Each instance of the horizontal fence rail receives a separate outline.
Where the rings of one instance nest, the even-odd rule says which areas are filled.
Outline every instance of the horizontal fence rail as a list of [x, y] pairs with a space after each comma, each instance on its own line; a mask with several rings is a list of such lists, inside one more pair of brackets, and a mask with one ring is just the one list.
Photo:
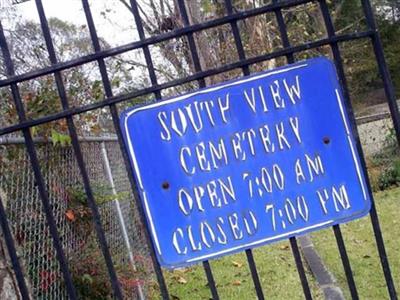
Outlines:
[[[356, 125], [391, 117], [398, 142], [400, 144], [400, 117], [393, 87], [383, 53], [371, 6], [369, 0], [361, 0], [367, 27], [364, 31], [341, 34], [336, 34], [330, 11], [326, 0], [274, 0], [269, 4], [243, 11], [237, 11], [232, 0], [217, 1], [223, 3], [225, 16], [192, 25], [185, 0], [176, 0], [177, 9], [182, 21], [181, 27], [168, 32], [147, 37], [136, 0], [128, 1], [137, 30], [138, 40], [124, 45], [107, 49], [101, 48], [99, 39], [88, 0], [82, 0], [82, 5], [90, 35], [93, 53], [61, 63], [57, 58], [47, 17], [41, 0], [35, 0], [45, 45], [51, 64], [44, 68], [16, 75], [7, 37], [0, 23], [0, 44], [7, 77], [0, 80], [0, 88], [10, 88], [18, 117], [17, 123], [0, 128], [0, 145], [18, 144], [25, 146], [41, 205], [49, 231], [49, 237], [56, 256], [68, 299], [78, 299], [71, 273], [71, 266], [67, 260], [68, 250], [60, 236], [59, 226], [53, 207], [49, 184], [40, 162], [42, 144], [47, 144], [51, 139], [42, 137], [34, 138], [31, 131], [33, 127], [60, 120], [65, 120], [70, 140], [71, 154], [76, 162], [74, 169], [80, 180], [89, 206], [97, 242], [107, 270], [107, 276], [115, 299], [133, 298], [124, 294], [117, 274], [110, 237], [102, 219], [102, 209], [96, 201], [91, 166], [85, 159], [86, 153], [84, 143], [111, 143], [120, 151], [119, 168], [123, 165], [124, 177], [129, 185], [129, 193], [140, 224], [147, 253], [150, 258], [160, 294], [163, 299], [171, 299], [163, 270], [158, 263], [142, 205], [139, 200], [137, 184], [127, 151], [122, 139], [122, 133], [119, 122], [119, 113], [117, 105], [136, 98], [150, 95], [157, 101], [161, 100], [163, 90], [194, 82], [201, 88], [206, 87], [208, 78], [237, 69], [245, 76], [251, 75], [251, 66], [281, 57], [293, 64], [298, 53], [322, 47], [328, 47], [335, 65], [344, 94], [345, 106], [350, 115], [351, 130], [356, 138], [356, 144], [359, 154], [363, 151]], [[371, 43], [382, 79], [390, 113], [354, 118], [340, 45], [358, 40], [367, 40]], [[142, 50], [151, 86], [126, 93], [113, 94], [105, 59], [137, 49]], [[156, 72], [150, 46], [182, 37], [187, 39], [189, 52], [194, 68], [193, 74], [161, 83]], [[247, 58], [240, 32], [239, 21], [272, 13], [277, 21], [281, 47], [275, 51]], [[100, 72], [104, 98], [92, 103], [71, 107], [62, 75], [64, 71], [95, 62]], [[204, 70], [201, 63], [195, 34], [223, 25], [228, 26], [233, 38], [237, 59], [232, 62]], [[54, 76], [57, 92], [62, 109], [34, 119], [28, 119], [19, 88], [26, 81], [35, 80], [48, 75]], [[316, 4], [322, 16], [326, 37], [296, 45], [291, 45], [283, 11], [312, 3]], [[30, 299], [32, 295], [16, 249], [16, 244], [5, 206], [0, 198], [0, 224], [22, 299]], [[98, 109], [108, 109], [115, 135], [104, 137], [79, 137], [75, 117]], [[370, 217], [389, 299], [397, 299], [397, 294], [370, 185], [367, 190], [373, 202]], [[352, 299], [358, 299], [359, 295], [340, 226], [335, 224], [332, 228]], [[297, 238], [292, 236], [289, 240], [304, 299], [313, 299]], [[258, 299], [268, 298], [268, 292], [273, 286], [263, 285], [252, 250], [248, 248], [245, 252], [250, 276]], [[206, 260], [202, 264], [211, 299], [219, 299], [221, 289], [214, 275], [213, 264]], [[122, 241], [130, 247], [130, 242], [125, 229]], [[144, 298], [141, 284], [135, 297]], [[365, 158], [361, 156], [362, 167], [367, 174]], [[103, 144], [102, 152], [107, 156], [107, 150]], [[122, 220], [123, 215], [119, 207], [118, 214]], [[112, 178], [112, 172], [108, 170], [107, 176]]]
[[177, 79], [169, 82], [160, 84], [137, 91], [121, 95], [110, 97], [98, 102], [68, 109], [63, 111], [36, 119], [27, 121], [0, 129], [0, 135], [11, 133], [22, 129], [39, 125], [61, 119], [65, 118], [67, 116], [72, 116], [76, 115], [97, 109], [113, 104], [120, 103], [135, 98], [164, 90], [173, 87], [179, 86], [186, 83], [219, 74], [229, 71], [283, 56], [300, 52], [328, 45], [333, 42], [347, 42], [353, 40], [361, 39], [372, 36], [373, 32], [371, 31], [367, 31], [365, 32], [348, 34], [344, 35], [336, 36], [330, 39], [323, 39], [305, 44], [282, 49], [274, 52], [240, 61], [205, 71], [200, 71], [194, 74], [181, 79]]

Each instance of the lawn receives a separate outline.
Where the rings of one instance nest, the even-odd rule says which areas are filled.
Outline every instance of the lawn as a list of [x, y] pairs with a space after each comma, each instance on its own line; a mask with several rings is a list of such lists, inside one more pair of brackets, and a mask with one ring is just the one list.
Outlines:
[[[356, 283], [361, 299], [388, 299], [387, 292], [369, 217], [364, 218], [341, 226], [354, 274]], [[264, 294], [268, 299], [304, 299], [301, 286], [289, 244], [287, 241], [254, 249], [254, 254], [257, 266], [262, 283]], [[243, 253], [211, 261], [214, 276], [221, 299], [256, 299], [256, 296], [245, 254]], [[400, 187], [388, 191], [376, 193], [376, 204], [395, 283], [400, 283], [400, 231], [399, 227], [400, 219]], [[201, 265], [189, 268], [172, 271], [165, 271], [169, 291], [173, 299], [210, 299], [210, 294], [204, 272]], [[330, 270], [336, 278], [346, 297], [350, 298], [344, 273], [332, 229], [326, 229], [313, 234], [312, 238], [316, 248]], [[307, 275], [314, 299], [323, 299], [323, 295], [311, 273], [307, 269]]]
[[[353, 271], [357, 288], [359, 293], [360, 299], [388, 299], [388, 295], [385, 281], [380, 263], [370, 219], [371, 218], [367, 217], [341, 226], [346, 245]], [[400, 287], [400, 193], [400, 188], [375, 193], [375, 201], [380, 221], [382, 231], [394, 281], [398, 290]], [[347, 299], [350, 298], [346, 280], [338, 253], [336, 243], [333, 234], [328, 230], [324, 230], [313, 234], [314, 245], [330, 271], [334, 274]]]
[[[272, 245], [255, 249], [254, 254], [265, 296], [269, 299], [303, 299], [302, 289], [290, 247], [288, 242], [283, 242]], [[229, 256], [220, 259], [211, 261], [213, 272], [219, 293], [221, 299], [256, 299], [256, 296], [246, 258], [245, 253]], [[170, 294], [173, 295], [173, 299], [210, 299], [210, 294], [204, 272], [201, 266], [198, 266], [171, 272], [165, 272], [168, 282]], [[311, 285], [313, 293], [316, 299], [322, 299], [322, 292], [320, 292], [310, 273], [307, 273]]]

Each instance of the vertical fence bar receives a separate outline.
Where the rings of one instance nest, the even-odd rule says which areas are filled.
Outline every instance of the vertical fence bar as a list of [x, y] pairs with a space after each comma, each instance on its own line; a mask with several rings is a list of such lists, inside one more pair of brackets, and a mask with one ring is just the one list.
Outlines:
[[[137, 192], [136, 183], [132, 175], [134, 171], [131, 167], [126, 149], [122, 141], [122, 133], [119, 121], [117, 106], [113, 104], [109, 106], [111, 113], [115, 129], [117, 134], [121, 152], [125, 163], [126, 169], [133, 193], [134, 199], [138, 208], [141, 221], [145, 225], [144, 228], [147, 243], [150, 249], [150, 254], [156, 274], [163, 299], [168, 299], [168, 294], [164, 278], [160, 267], [155, 257], [155, 253], [154, 246], [151, 241], [148, 230], [147, 221], [144, 217], [144, 210], [139, 200], [139, 196]], [[82, 0], [84, 10], [90, 33], [95, 52], [101, 51], [101, 49], [89, 5], [87, 0]], [[112, 97], [113, 95], [111, 86], [104, 61], [104, 59], [99, 59], [98, 62], [106, 97]]]
[[[237, 20], [234, 20], [230, 22], [230, 23], [236, 47], [236, 50], [238, 54], [239, 60], [242, 61], [246, 59], [246, 57], [240, 33], [237, 22]], [[226, 10], [229, 16], [233, 13], [233, 9], [232, 0], [225, 0]], [[250, 74], [250, 70], [248, 65], [247, 65], [242, 68], [243, 75], [247, 76]]]
[[[304, 295], [306, 299], [312, 299], [312, 297], [305, 271], [303, 263], [301, 257], [297, 241], [295, 237], [291, 237], [289, 240], [295, 261], [297, 269], [303, 289]], [[286, 26], [281, 9], [279, 7], [275, 12], [275, 16], [278, 22], [278, 26], [283, 47], [287, 48], [291, 47], [288, 35]], [[287, 63], [294, 63], [295, 59], [293, 53], [286, 54]], [[273, 3], [277, 3], [279, 0], [273, 0]]]
[[[113, 200], [115, 207], [117, 211], [118, 218], [120, 225], [125, 245], [127, 249], [128, 255], [129, 260], [133, 267], [136, 269], [133, 257], [131, 244], [128, 236], [124, 218], [121, 209], [120, 204], [118, 199]], [[105, 144], [105, 142], [101, 142], [101, 148], [103, 161], [105, 168], [107, 179], [110, 185], [110, 186], [113, 196], [117, 196], [116, 188], [114, 182], [108, 157], [107, 150]]]
[[[52, 207], [50, 203], [48, 194], [45, 187], [46, 185], [40, 169], [40, 165], [29, 128], [27, 128], [22, 130], [36, 182], [39, 194], [42, 201], [43, 207], [50, 233], [52, 237], [54, 247], [56, 251], [56, 256], [59, 263], [68, 294], [71, 299], [77, 299], [76, 291], [72, 281], [71, 275], [69, 271], [68, 265], [58, 233], [57, 226], [52, 211]], [[15, 74], [14, 66], [12, 61], [2, 25], [0, 22], [0, 44], [2, 51], [4, 62], [8, 76], [14, 76]], [[13, 83], [11, 87], [12, 94], [19, 120], [20, 123], [26, 120], [24, 108], [17, 84]]]
[[[128, 177], [131, 187], [136, 206], [139, 212], [141, 223], [145, 225], [144, 228], [145, 239], [150, 250], [150, 254], [160, 289], [161, 295], [163, 299], [169, 299], [166, 283], [160, 266], [156, 258], [154, 245], [152, 243], [148, 229], [148, 224], [144, 214], [144, 210], [139, 198], [137, 190], [137, 184], [133, 176], [134, 171], [131, 165], [128, 157], [127, 150], [123, 144], [122, 133], [119, 121], [118, 111], [116, 105], [113, 104], [109, 106], [113, 121], [114, 127], [116, 131], [120, 148], [124, 161]], [[95, 53], [101, 51], [100, 45], [93, 19], [88, 0], [82, 0], [83, 7]], [[112, 97], [113, 94], [104, 59], [99, 59], [98, 62], [101, 76], [105, 93], [107, 97]]]
[[[90, 180], [86, 168], [72, 116], [66, 117], [68, 129], [71, 137], [71, 140], [75, 155], [82, 178], [87, 200], [91, 210], [97, 236], [100, 246], [108, 271], [114, 295], [118, 299], [123, 299], [122, 293], [107, 243], [104, 231], [102, 227], [100, 215], [98, 210], [90, 183]], [[41, 26], [50, 60], [53, 65], [58, 63], [47, 21], [41, 0], [35, 0]], [[61, 103], [64, 110], [68, 109], [69, 107], [67, 96], [60, 72], [55, 72], [54, 75], [56, 82], [58, 93], [60, 97]]]
[[264, 296], [260, 280], [257, 269], [252, 250], [251, 249], [247, 249], [245, 252], [251, 273], [253, 282], [256, 292], [257, 298], [260, 300], [266, 299], [264, 297]]
[[359, 298], [358, 293], [354, 279], [353, 274], [350, 263], [347, 253], [341, 230], [339, 225], [334, 225], [333, 228], [334, 233], [335, 237], [341, 258], [346, 277], [348, 286], [353, 300], [358, 300]]
[[[378, 216], [376, 210], [374, 198], [371, 189], [370, 183], [367, 176], [366, 180], [368, 191], [371, 201], [370, 217], [374, 232], [379, 255], [387, 286], [389, 295], [391, 299], [397, 299], [397, 296], [385, 247]], [[349, 92], [340, 52], [337, 42], [332, 42], [330, 43], [339, 77], [343, 91], [346, 109], [349, 113], [349, 117], [351, 129], [356, 140], [357, 151], [361, 154], [361, 165], [363, 170], [367, 175], [367, 169], [362, 147], [360, 142], [352, 106], [350, 100]], [[335, 32], [332, 20], [330, 16], [326, 0], [320, 0], [320, 6], [329, 38], [333, 38], [335, 36]], [[390, 77], [382, 77], [389, 81], [385, 82], [385, 86], [390, 90], [391, 83], [390, 82]], [[355, 288], [350, 286], [355, 279], [350, 279], [348, 282], [350, 289]], [[344, 264], [345, 270], [351, 265], [345, 266], [346, 261], [342, 257], [342, 261]], [[366, 18], [369, 11], [365, 11]], [[397, 116], [399, 114], [397, 109]], [[392, 115], [395, 119], [397, 117]], [[347, 270], [345, 274], [349, 273]], [[384, 62], [383, 55], [382, 58]]]
[[[185, 36], [187, 36], [190, 51], [194, 67], [196, 72], [201, 72], [202, 68], [200, 62], [197, 49], [193, 35], [193, 33], [189, 33]], [[203, 266], [208, 282], [211, 293], [214, 300], [218, 300], [219, 298], [218, 292], [216, 287], [214, 278], [213, 276], [211, 266], [207, 260], [203, 262]], [[190, 23], [185, 4], [184, 0], [177, 0], [179, 11], [181, 15], [183, 22], [184, 26], [190, 26]], [[207, 86], [204, 78], [198, 80], [199, 85], [201, 88]]]
[[[147, 67], [149, 74], [150, 80], [153, 86], [157, 86], [158, 84], [153, 62], [149, 49], [150, 48], [146, 45], [142, 47]], [[143, 26], [141, 18], [139, 13], [137, 1], [135, 0], [130, 0], [131, 8], [135, 21], [135, 22], [139, 36], [140, 41], [142, 41], [146, 38], [145, 35]], [[157, 100], [161, 100], [161, 95], [160, 91], [156, 91], [155, 94]]]
[[17, 255], [17, 252], [13, 238], [8, 222], [3, 202], [5, 200], [0, 197], [0, 223], [2, 231], [5, 241], [7, 249], [15, 275], [18, 284], [19, 292], [23, 300], [29, 300], [30, 298], [23, 271]]
[[[247, 259], [256, 293], [259, 300], [263, 300], [264, 296], [260, 280], [257, 269], [252, 250], [248, 249], [245, 251]], [[240, 33], [238, 26], [237, 21], [234, 20], [230, 23], [234, 39], [238, 56], [241, 61], [246, 59], [246, 57]], [[226, 10], [229, 15], [233, 13], [233, 6], [231, 0], [225, 0]], [[242, 68], [243, 75], [246, 76], [250, 75], [250, 70], [248, 64]]]
[[[114, 199], [113, 201], [115, 208], [117, 212], [118, 218], [124, 241], [128, 254], [128, 258], [130, 262], [131, 266], [134, 271], [137, 271], [133, 255], [132, 250], [131, 244], [129, 239], [125, 223], [125, 220], [121, 208], [120, 203], [118, 199]], [[113, 195], [117, 197], [117, 193], [111, 169], [107, 151], [104, 140], [101, 144], [101, 149], [102, 153], [103, 161], [105, 168], [107, 179], [110, 185]], [[145, 300], [141, 284], [139, 283], [137, 287], [137, 295], [140, 300]]]
[[373, 31], [374, 33], [371, 38], [375, 55], [377, 62], [378, 68], [384, 84], [384, 88], [390, 111], [397, 139], [399, 145], [400, 147], [400, 116], [399, 109], [397, 103], [392, 81], [384, 55], [383, 48], [373, 13], [370, 1], [368, 0], [361, 0], [362, 5], [364, 13], [369, 29]]
[[[71, 299], [76, 299], [76, 294], [58, 233], [44, 179], [40, 169], [40, 165], [29, 128], [22, 130], [46, 217], [68, 293]], [[72, 116], [68, 114], [66, 118], [75, 154], [82, 177], [89, 204], [92, 210], [96, 231], [107, 266], [115, 297], [122, 300], [122, 294], [105, 238], [97, 206], [95, 202]], [[371, 38], [380, 74], [381, 74], [398, 142], [400, 146], [400, 118], [393, 87], [383, 53], [382, 45], [377, 30], [371, 6], [369, 0], [361, 0], [368, 27], [373, 31]], [[356, 140], [358, 152], [363, 153], [357, 132], [338, 43], [334, 41], [335, 33], [326, 0], [318, 0], [328, 34], [328, 39], [332, 52], [345, 98], [346, 107], [350, 115], [350, 123]], [[372, 205], [370, 215], [379, 254], [390, 298], [397, 299], [395, 287], [393, 280], [381, 230], [369, 182], [367, 179], [368, 191], [371, 197]], [[19, 263], [10, 229], [7, 222], [6, 213], [0, 199], [0, 224], [5, 235], [6, 243], [16, 275], [21, 295], [24, 299], [29, 299], [29, 295], [21, 267]], [[138, 197], [133, 171], [125, 147], [122, 142], [122, 137], [117, 108], [114, 104], [109, 106], [133, 191], [143, 223], [146, 224], [144, 212]], [[333, 229], [351, 294], [353, 299], [359, 299], [344, 241], [339, 225], [334, 225]], [[58, 64], [51, 37], [41, 0], [35, 0], [47, 48], [52, 65]], [[306, 300], [312, 298], [296, 238], [292, 237], [290, 242]], [[170, 299], [162, 272], [155, 255], [154, 246], [151, 240], [146, 225], [145, 232], [147, 241], [150, 245], [151, 255], [163, 299]], [[1, 23], [0, 25], [0, 43], [8, 75], [13, 77], [15, 73]], [[264, 299], [252, 251], [248, 249], [246, 253], [254, 285], [259, 299]], [[101, 51], [97, 35], [90, 11], [88, 0], [82, 0], [95, 52]], [[274, 9], [278, 24], [281, 37], [284, 48], [292, 49], [289, 40], [285, 22], [280, 7]], [[13, 82], [10, 85], [20, 123], [26, 121], [25, 112], [17, 84]], [[236, 19], [230, 20], [230, 22], [240, 62], [246, 59]], [[188, 40], [193, 63], [196, 72], [202, 72], [193, 32], [185, 33]], [[158, 86], [157, 80], [149, 47], [146, 45], [142, 47], [153, 88]], [[69, 109], [67, 96], [60, 71], [56, 71], [54, 75], [64, 111]], [[204, 261], [203, 265], [213, 299], [219, 299], [218, 293], [209, 261]], [[112, 97], [111, 85], [108, 77], [104, 59], [100, 58], [98, 62], [105, 92], [107, 97]], [[141, 41], [146, 40], [136, 0], [130, 0], [131, 6]], [[189, 20], [184, 0], [176, 0], [185, 27], [190, 26]], [[232, 14], [232, 0], [225, 0], [228, 14]], [[289, 63], [294, 62], [294, 51], [290, 50], [286, 57]], [[249, 65], [244, 65], [242, 69], [244, 75], [250, 74]], [[205, 76], [198, 80], [200, 87], [206, 87]], [[366, 163], [363, 155], [361, 159], [362, 168], [366, 172]], [[161, 92], [156, 90], [155, 95], [157, 99], [161, 99]], [[274, 4], [279, 0], [273, 0]]]
[[[367, 22], [369, 28], [374, 31], [372, 38], [372, 42], [377, 63], [380, 74], [383, 80], [385, 93], [387, 98], [389, 107], [398, 144], [400, 147], [400, 120], [399, 111], [389, 71], [385, 59], [382, 45], [376, 25], [371, 6], [370, 1], [366, 0], [361, 0], [363, 9]], [[389, 294], [392, 300], [398, 299], [387, 255], [376, 209], [374, 201], [373, 201], [370, 214], [379, 254]]]
[[[359, 299], [358, 293], [353, 274], [350, 262], [348, 257], [347, 252], [341, 231], [339, 225], [335, 225], [333, 228], [334, 233], [346, 277], [348, 286], [352, 297], [352, 299]], [[345, 76], [339, 47], [337, 43], [330, 43], [330, 46], [338, 73], [340, 82], [342, 87], [347, 110], [350, 116], [351, 121], [352, 125], [352, 129], [353, 133], [356, 126], [353, 112], [352, 107], [350, 101], [349, 93]], [[321, 0], [319, 3], [328, 37], [329, 38], [333, 38], [335, 34], [334, 26], [325, 0]], [[355, 133], [356, 140], [359, 140], [358, 136], [358, 132]], [[356, 142], [359, 144], [359, 141]]]
[[[195, 71], [197, 72], [201, 72], [202, 70], [201, 64], [199, 58], [197, 49], [194, 38], [193, 33], [187, 33], [186, 36], [188, 40], [189, 46], [189, 48], [191, 55]], [[184, 0], [177, 0], [178, 8], [180, 13], [185, 27], [190, 26], [190, 21], [188, 15], [186, 6]], [[206, 86], [206, 83], [204, 78], [202, 78], [198, 80], [199, 86], [202, 88]]]
[[[148, 45], [142, 47], [143, 53], [144, 54], [147, 67], [150, 79], [152, 86], [157, 86], [158, 84], [153, 62]], [[139, 35], [139, 39], [142, 41], [145, 39], [145, 35], [143, 26], [139, 12], [138, 5], [136, 0], [130, 0], [131, 8], [132, 13], [134, 17], [136, 26], [137, 27], [137, 31]], [[169, 299], [169, 295], [165, 281], [164, 277], [163, 277], [161, 268], [157, 260], [156, 262], [156, 268], [159, 268], [159, 272], [157, 272], [158, 277], [161, 291], [164, 299]], [[154, 93], [157, 100], [161, 99], [161, 91], [157, 91]]]
[[295, 261], [298, 272], [302, 286], [304, 295], [306, 300], [312, 299], [312, 297], [307, 278], [305, 272], [301, 256], [297, 242], [296, 238], [293, 237], [289, 239], [291, 246], [292, 251]]
[[211, 292], [212, 298], [212, 299], [217, 300], [219, 299], [219, 297], [215, 282], [210, 265], [208, 260], [207, 260], [203, 262], [203, 265], [208, 282], [209, 287]]

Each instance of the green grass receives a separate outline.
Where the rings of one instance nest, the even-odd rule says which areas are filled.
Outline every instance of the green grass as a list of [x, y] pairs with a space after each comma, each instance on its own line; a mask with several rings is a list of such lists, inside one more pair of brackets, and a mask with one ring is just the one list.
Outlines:
[[[354, 274], [356, 283], [361, 299], [387, 299], [388, 297], [382, 269], [380, 265], [374, 237], [369, 216], [362, 219], [341, 226]], [[282, 242], [255, 249], [253, 251], [265, 296], [269, 299], [304, 299], [302, 289], [291, 250], [288, 242]], [[256, 299], [256, 296], [245, 254], [244, 253], [210, 261], [221, 299]], [[400, 188], [376, 194], [376, 203], [388, 254], [395, 282], [399, 285], [400, 281]], [[173, 299], [210, 299], [210, 294], [203, 268], [199, 265], [194, 267], [178, 270], [165, 272], [169, 291]], [[350, 296], [338, 251], [332, 228], [313, 233], [312, 238], [318, 252], [336, 278], [348, 300]], [[323, 299], [323, 295], [311, 273], [306, 269], [309, 282], [314, 299]]]
[[[253, 251], [263, 288], [264, 292], [268, 299], [302, 299], [304, 298], [293, 256], [288, 242], [283, 242], [260, 248], [258, 248]], [[212, 268], [219, 294], [221, 299], [256, 299], [255, 291], [251, 277], [245, 254], [240, 254], [234, 255], [211, 261]], [[179, 270], [165, 272], [170, 293], [176, 299], [209, 299], [210, 295], [204, 271], [201, 266], [195, 266], [190, 268]], [[315, 299], [322, 299], [321, 294], [311, 274], [307, 271], [308, 277], [312, 290]]]
[[[370, 216], [364, 218], [341, 226], [347, 250], [350, 260], [357, 288], [361, 299], [389, 299], [381, 266], [370, 219]], [[400, 188], [375, 193], [375, 201], [392, 273], [397, 289], [399, 289], [400, 279]], [[318, 252], [323, 259], [329, 270], [333, 273], [337, 280], [339, 285], [345, 293], [346, 299], [351, 299], [346, 280], [334, 237], [331, 230], [324, 230], [313, 234], [313, 242]]]

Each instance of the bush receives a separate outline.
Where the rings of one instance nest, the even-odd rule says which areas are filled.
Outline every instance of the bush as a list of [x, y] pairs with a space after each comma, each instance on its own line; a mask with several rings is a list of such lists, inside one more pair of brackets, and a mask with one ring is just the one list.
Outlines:
[[[68, 203], [65, 216], [74, 229], [77, 239], [77, 243], [79, 251], [75, 251], [69, 258], [72, 278], [79, 299], [86, 300], [96, 299], [101, 300], [114, 299], [110, 279], [103, 255], [98, 244], [93, 221], [92, 211], [89, 206], [87, 196], [82, 186], [79, 185], [68, 188]], [[155, 289], [152, 282], [143, 280], [150, 278], [151, 266], [151, 261], [149, 257], [135, 256], [135, 267], [133, 267], [127, 258], [117, 259], [113, 259], [114, 266], [123, 294], [129, 299], [133, 297], [137, 292], [139, 286], [146, 284], [146, 295], [151, 295]], [[108, 185], [101, 182], [97, 182], [92, 185], [92, 189], [96, 204], [100, 207], [108, 202], [119, 199], [126, 199], [127, 193], [117, 193], [115, 196]]]
[[[78, 298], [84, 300], [110, 300], [114, 299], [113, 292], [109, 275], [102, 253], [94, 236], [91, 236], [89, 241], [81, 248], [80, 253], [70, 260], [72, 279], [78, 295]], [[152, 298], [156, 290], [156, 284], [151, 278], [151, 260], [147, 257], [135, 257], [135, 268], [130, 264], [129, 260], [121, 261], [114, 260], [114, 266], [124, 298], [131, 299], [138, 293], [139, 284], [147, 297]]]
[[378, 178], [378, 186], [379, 190], [384, 190], [391, 187], [396, 186], [398, 186], [400, 182], [400, 159], [398, 159], [394, 161], [393, 165], [390, 166], [382, 171]]
[[372, 189], [375, 192], [384, 190], [396, 186], [400, 185], [400, 149], [399, 149], [394, 129], [391, 129], [387, 135], [385, 140], [383, 149], [371, 157], [367, 158], [367, 163], [369, 176]]

